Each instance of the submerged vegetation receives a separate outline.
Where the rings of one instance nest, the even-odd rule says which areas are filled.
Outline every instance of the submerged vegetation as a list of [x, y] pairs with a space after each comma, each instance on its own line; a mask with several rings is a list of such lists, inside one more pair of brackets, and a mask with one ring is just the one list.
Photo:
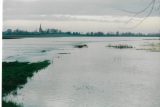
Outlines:
[[[4, 96], [8, 94], [12, 91], [16, 91], [17, 88], [22, 88], [22, 84], [23, 86], [26, 82], [27, 84], [27, 80], [28, 76], [29, 78], [33, 76], [34, 72], [38, 72], [38, 70], [40, 70], [48, 66], [51, 63], [47, 60], [45, 60], [45, 61], [33, 63], [25, 62], [16, 62], [18, 61], [12, 62], [3, 62], [2, 65], [2, 96]], [[3, 107], [20, 107], [16, 104], [11, 102], [7, 102], [3, 101], [2, 102]]]
[[73, 47], [78, 48], [85, 48], [89, 47], [85, 44], [79, 44], [81, 45], [76, 45]]
[[132, 48], [133, 48], [133, 46], [125, 44], [112, 45], [110, 44], [106, 47], [110, 47], [119, 49]]
[[57, 53], [59, 54], [63, 54], [61, 55], [66, 54], [72, 54], [70, 53]]
[[44, 53], [48, 50], [41, 50], [42, 53]]
[[152, 43], [148, 44], [143, 46], [145, 47], [136, 49], [137, 50], [145, 50], [153, 52], [160, 52], [160, 43]]

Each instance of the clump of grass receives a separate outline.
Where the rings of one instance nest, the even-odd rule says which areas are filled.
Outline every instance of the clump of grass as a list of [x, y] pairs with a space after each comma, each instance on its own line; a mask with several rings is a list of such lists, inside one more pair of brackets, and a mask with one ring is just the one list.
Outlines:
[[63, 54], [61, 55], [66, 54], [72, 54], [70, 53], [57, 53], [59, 54]]
[[37, 71], [46, 67], [51, 63], [47, 60], [45, 61], [33, 63], [25, 62], [16, 62], [18, 61], [12, 62], [3, 62], [2, 65], [2, 95], [4, 96], [8, 94], [12, 91], [17, 90], [15, 89], [22, 87], [26, 82], [27, 84], [27, 79], [28, 77], [32, 77], [34, 72], [38, 72]]
[[110, 47], [119, 49], [132, 48], [133, 48], [133, 46], [125, 44], [112, 45], [110, 44], [106, 47]]
[[89, 47], [85, 44], [79, 44], [81, 45], [76, 45], [73, 47], [78, 48], [82, 48], [87, 47], [85, 48]]
[[41, 50], [42, 53], [46, 52], [48, 50]]

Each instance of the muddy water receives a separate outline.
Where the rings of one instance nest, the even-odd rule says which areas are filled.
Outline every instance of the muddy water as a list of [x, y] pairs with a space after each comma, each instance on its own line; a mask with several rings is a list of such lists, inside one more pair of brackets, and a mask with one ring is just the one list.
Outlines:
[[[12, 61], [16, 60], [21, 61], [28, 61], [33, 62], [48, 59], [52, 61], [51, 65], [45, 69], [42, 70], [33, 76], [33, 78], [29, 79], [27, 84], [24, 85], [24, 88], [17, 90], [17, 95], [8, 95], [5, 99], [21, 104], [25, 107], [160, 107], [160, 53], [143, 50], [135, 50], [138, 48], [143, 48], [144, 44], [155, 43], [160, 42], [159, 40], [155, 40], [143, 38], [29, 38], [27, 39], [3, 40], [3, 61]], [[126, 44], [131, 45], [135, 48], [127, 49], [118, 49], [105, 47], [110, 44]], [[78, 44], [87, 44], [89, 48], [75, 48], [73, 47]]]

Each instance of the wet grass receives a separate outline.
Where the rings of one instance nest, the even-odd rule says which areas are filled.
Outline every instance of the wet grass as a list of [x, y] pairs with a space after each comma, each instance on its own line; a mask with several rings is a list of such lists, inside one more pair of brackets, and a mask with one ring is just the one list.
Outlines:
[[3, 95], [7, 94], [14, 90], [16, 90], [19, 86], [19, 88], [27, 82], [27, 78], [30, 77], [32, 77], [34, 72], [38, 72], [37, 71], [46, 67], [51, 63], [47, 60], [45, 61], [33, 63], [25, 62], [3, 62], [2, 65], [2, 91]]
[[[33, 76], [34, 72], [38, 72], [38, 70], [40, 70], [48, 66], [51, 63], [47, 60], [45, 61], [33, 63], [25, 62], [16, 62], [18, 61], [12, 62], [3, 62], [2, 65], [2, 95], [3, 97], [10, 93], [11, 92], [15, 91], [16, 94], [17, 87], [18, 88], [22, 88], [25, 83], [27, 83], [27, 78], [31, 78]], [[20, 106], [12, 102], [8, 102], [2, 101], [2, 106], [5, 107], [20, 107]]]
[[112, 45], [110, 43], [107, 47], [115, 48], [120, 49], [133, 48], [133, 46], [125, 44]]
[[2, 107], [22, 107], [22, 105], [19, 105], [15, 103], [9, 101], [9, 102], [2, 101]]

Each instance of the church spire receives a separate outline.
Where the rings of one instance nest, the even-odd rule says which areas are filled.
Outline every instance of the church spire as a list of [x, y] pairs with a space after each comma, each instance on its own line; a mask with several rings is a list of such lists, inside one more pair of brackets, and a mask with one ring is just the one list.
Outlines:
[[43, 31], [40, 23], [39, 32], [42, 33]]

